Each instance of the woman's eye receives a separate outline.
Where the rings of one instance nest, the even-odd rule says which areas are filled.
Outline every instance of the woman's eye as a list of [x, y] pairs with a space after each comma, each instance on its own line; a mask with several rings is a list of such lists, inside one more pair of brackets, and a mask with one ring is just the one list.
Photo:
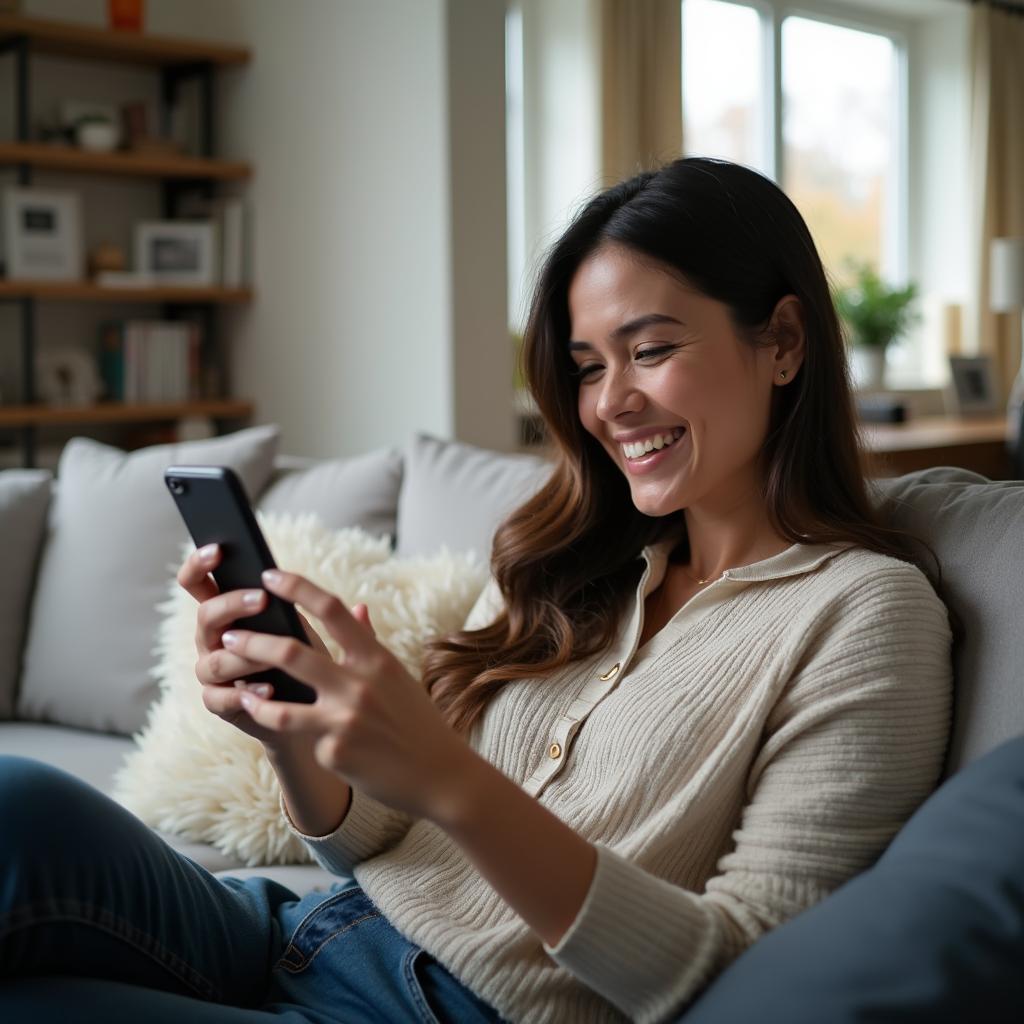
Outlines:
[[650, 358], [665, 354], [673, 350], [675, 346], [669, 345], [664, 345], [641, 350], [636, 353], [635, 358], [640, 359]]
[[573, 371], [572, 370], [573, 375], [579, 378], [583, 378], [600, 369], [599, 364], [585, 364], [583, 365], [577, 365]]

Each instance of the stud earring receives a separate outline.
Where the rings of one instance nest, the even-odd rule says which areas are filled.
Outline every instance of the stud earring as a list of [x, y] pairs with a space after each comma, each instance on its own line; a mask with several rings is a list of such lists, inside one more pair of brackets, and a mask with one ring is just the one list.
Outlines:
[[779, 373], [780, 378], [785, 379], [787, 375], [787, 371], [783, 370]]

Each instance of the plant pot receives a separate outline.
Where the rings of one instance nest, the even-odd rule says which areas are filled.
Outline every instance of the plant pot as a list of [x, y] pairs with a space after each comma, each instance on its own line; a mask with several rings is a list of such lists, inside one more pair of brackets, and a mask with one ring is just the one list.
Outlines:
[[857, 390], [872, 391], [879, 391], [883, 389], [886, 363], [886, 348], [859, 346], [852, 349], [852, 365], [854, 373], [854, 383]]

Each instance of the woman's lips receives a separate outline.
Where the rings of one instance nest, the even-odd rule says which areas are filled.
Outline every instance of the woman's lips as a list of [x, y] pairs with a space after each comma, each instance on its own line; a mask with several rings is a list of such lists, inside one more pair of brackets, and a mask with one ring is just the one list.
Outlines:
[[655, 450], [639, 458], [623, 460], [628, 474], [633, 475], [643, 475], [656, 471], [676, 454], [677, 450], [681, 453], [688, 453], [690, 446], [690, 431], [688, 430], [672, 444], [659, 450]]

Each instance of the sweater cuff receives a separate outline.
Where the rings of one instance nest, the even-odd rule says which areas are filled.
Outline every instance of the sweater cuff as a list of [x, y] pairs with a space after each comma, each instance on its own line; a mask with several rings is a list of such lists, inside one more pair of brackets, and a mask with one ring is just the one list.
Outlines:
[[659, 879], [599, 844], [594, 844], [598, 854], [595, 875], [577, 917], [556, 946], [543, 945], [549, 956], [640, 1024], [664, 1021], [689, 1001], [710, 978], [722, 945], [722, 924], [712, 909], [693, 892]]
[[379, 848], [383, 819], [395, 818], [396, 822], [406, 816], [382, 804], [352, 787], [349, 809], [335, 831], [322, 836], [310, 836], [299, 830], [289, 816], [282, 792], [279, 799], [281, 812], [291, 833], [303, 841], [317, 863], [326, 870], [336, 875], [351, 876], [355, 865], [371, 856]]

